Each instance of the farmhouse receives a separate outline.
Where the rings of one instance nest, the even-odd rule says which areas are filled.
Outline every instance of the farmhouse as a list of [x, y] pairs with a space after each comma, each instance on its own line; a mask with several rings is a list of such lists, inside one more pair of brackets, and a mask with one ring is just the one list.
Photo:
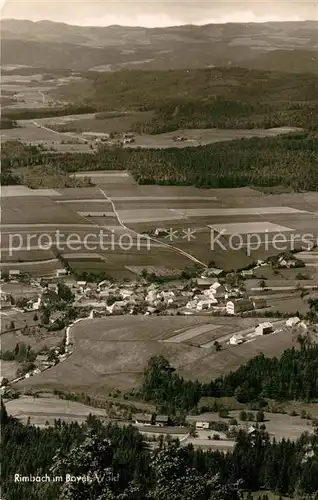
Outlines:
[[85, 281], [78, 281], [77, 284], [77, 288], [78, 286], [81, 292], [82, 290], [82, 293], [87, 285], [87, 282]]
[[241, 276], [243, 277], [247, 277], [252, 278], [254, 275], [254, 269], [250, 269], [248, 270], [242, 270], [241, 272]]
[[57, 269], [56, 272], [56, 277], [62, 277], [67, 275], [68, 273], [66, 269]]
[[37, 300], [34, 302], [32, 302], [32, 309], [35, 310], [39, 310], [39, 309], [41, 305], [42, 300], [40, 296], [39, 296]]
[[288, 327], [292, 327], [298, 325], [300, 322], [300, 318], [296, 317], [291, 317], [286, 320], [286, 326]]
[[131, 297], [133, 294], [133, 290], [123, 289], [121, 291], [120, 289], [120, 294], [123, 299]]
[[118, 313], [123, 311], [127, 305], [125, 301], [115, 301], [111, 306], [107, 306], [107, 310], [112, 314]]
[[215, 304], [215, 300], [211, 299], [206, 299], [204, 300], [199, 300], [196, 307], [198, 311], [207, 310], [208, 310], [213, 306], [211, 305]]
[[215, 296], [215, 290], [211, 287], [203, 291], [203, 295], [212, 300], [214, 300], [214, 303], [217, 303], [217, 300]]
[[278, 263], [279, 267], [288, 268], [297, 267], [297, 260], [291, 257], [289, 258], [280, 257], [278, 261]]
[[214, 268], [210, 268], [207, 270], [203, 272], [205, 273], [201, 276], [209, 276], [207, 277], [214, 276], [221, 276], [225, 275], [225, 271], [223, 269], [212, 267]]
[[252, 300], [244, 298], [235, 300], [231, 301], [228, 301], [226, 305], [226, 312], [229, 314], [234, 315], [243, 312], [248, 311], [253, 309], [254, 307]]
[[210, 288], [211, 291], [216, 298], [224, 298], [226, 294], [226, 291], [224, 286], [218, 282], [215, 282]]
[[211, 286], [218, 282], [217, 278], [206, 278], [200, 277], [202, 278], [197, 278], [196, 283], [197, 287], [201, 290], [210, 289]]
[[255, 329], [255, 335], [264, 335], [268, 334], [273, 333], [274, 329], [272, 324], [269, 322], [263, 322], [265, 323], [260, 323]]
[[21, 273], [20, 274], [20, 270], [9, 270], [9, 279], [15, 279], [19, 277]]
[[258, 299], [253, 299], [253, 304], [255, 309], [260, 309], [265, 308], [267, 307], [267, 303], [266, 299], [262, 298], [256, 298]]
[[188, 301], [188, 297], [180, 296], [174, 298], [172, 303], [171, 306], [175, 308], [179, 307], [183, 307], [187, 305]]
[[132, 416], [132, 418], [136, 425], [145, 425], [149, 426], [153, 424], [154, 422], [154, 416], [151, 414], [136, 414]]
[[163, 236], [167, 235], [167, 229], [163, 228], [158, 228], [154, 231], [154, 235], [157, 236]]
[[165, 415], [157, 415], [155, 418], [155, 425], [161, 427], [168, 426], [169, 424], [169, 417]]
[[200, 420], [202, 421], [197, 421], [195, 424], [195, 426], [197, 430], [201, 429], [208, 430], [210, 425], [208, 421], [206, 421]]
[[243, 343], [244, 341], [242, 337], [240, 336], [234, 335], [230, 338], [229, 343], [229, 345], [238, 345]]
[[195, 309], [197, 305], [197, 304], [196, 300], [189, 300], [191, 301], [187, 302], [186, 307], [188, 309]]

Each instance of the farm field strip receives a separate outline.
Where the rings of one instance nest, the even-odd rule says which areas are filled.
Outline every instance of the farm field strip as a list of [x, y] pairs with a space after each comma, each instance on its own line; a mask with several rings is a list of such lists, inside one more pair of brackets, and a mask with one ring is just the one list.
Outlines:
[[[167, 248], [171, 249], [172, 251], [177, 253], [196, 263], [206, 267], [206, 264], [187, 252], [178, 248], [179, 247], [174, 247], [171, 243], [170, 245], [166, 243], [162, 242], [161, 244]], [[114, 203], [110, 197], [108, 196], [104, 190], [100, 188], [101, 193], [103, 194], [105, 198], [109, 200], [111, 202], [114, 213], [116, 216], [119, 223], [125, 230], [129, 230], [129, 229], [122, 220], [118, 212]], [[148, 238], [153, 242], [158, 243], [157, 239], [152, 238]], [[141, 235], [135, 231], [134, 232], [137, 236]]]
[[62, 416], [66, 417], [87, 418], [89, 414], [92, 414], [100, 416], [106, 416], [106, 411], [102, 409], [84, 405], [80, 403], [51, 397], [42, 397], [34, 399], [33, 397], [23, 396], [16, 400], [10, 400], [6, 402], [6, 407], [8, 411], [12, 416], [20, 418], [24, 416], [27, 417], [30, 415], [49, 416], [56, 419]]
[[207, 324], [209, 325], [204, 325], [193, 328], [184, 332], [178, 334], [168, 339], [162, 340], [162, 342], [171, 343], [179, 343], [184, 341], [189, 340], [204, 333], [211, 332], [222, 327], [222, 325], [215, 325]]
[[170, 209], [177, 212], [178, 211], [183, 214], [183, 213], [190, 217], [191, 216], [224, 216], [247, 215], [256, 215], [285, 214], [308, 213], [307, 211], [285, 206], [276, 207], [272, 206], [262, 206], [264, 207], [245, 208], [243, 207], [229, 208], [193, 209], [189, 209], [185, 208], [181, 209]]
[[111, 212], [101, 212], [85, 211], [87, 212], [78, 211], [77, 214], [84, 217], [104, 217], [113, 217], [115, 213]]
[[19, 196], [28, 196], [32, 197], [37, 196], [51, 197], [60, 196], [60, 194], [57, 190], [44, 188], [45, 189], [31, 189], [26, 186], [1, 186], [1, 197], [3, 198]]
[[10, 262], [3, 262], [3, 260], [0, 264], [0, 267], [12, 267], [13, 264], [19, 267], [39, 265], [55, 263], [59, 263], [58, 259], [49, 259], [47, 260], [41, 260], [25, 262], [19, 262], [17, 261], [16, 263]]
[[121, 201], [125, 202], [138, 201], [176, 201], [180, 202], [185, 201], [215, 201], [219, 199], [215, 196], [211, 197], [205, 196], [207, 197], [191, 196], [179, 196], [125, 196], [115, 196], [111, 198], [115, 202]]
[[215, 224], [208, 226], [219, 233], [223, 231], [223, 234], [239, 234], [262, 233], [287, 232], [292, 232], [294, 229], [287, 227], [278, 225], [271, 222], [266, 221], [261, 221], [257, 222], [235, 223]]
[[76, 178], [80, 178], [91, 177], [92, 179], [99, 178], [128, 178], [132, 180], [132, 182], [134, 182], [132, 177], [130, 173], [126, 171], [112, 171], [100, 172], [93, 171], [89, 172], [79, 172], [71, 174], [72, 177]]
[[86, 199], [82, 199], [78, 198], [80, 199], [72, 199], [56, 200], [55, 203], [62, 204], [68, 204], [87, 203], [100, 203], [109, 204], [109, 201], [105, 199], [102, 198], [98, 199], [94, 198]]
[[66, 224], [62, 223], [51, 224], [45, 223], [29, 224], [31, 223], [20, 224], [14, 223], [16, 224], [1, 224], [0, 229], [4, 229], [27, 228], [51, 228], [68, 227], [73, 228], [71, 227], [78, 228], [91, 228], [97, 225], [92, 224], [88, 224], [70, 223]]

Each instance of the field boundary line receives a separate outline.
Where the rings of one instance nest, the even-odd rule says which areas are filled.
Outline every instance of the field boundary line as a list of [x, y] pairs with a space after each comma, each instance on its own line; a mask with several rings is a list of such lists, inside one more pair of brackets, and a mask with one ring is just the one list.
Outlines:
[[[208, 267], [207, 265], [192, 255], [186, 252], [179, 248], [164, 242], [162, 242], [154, 238], [147, 235], [148, 239], [158, 244], [158, 243], [164, 247], [168, 248], [181, 255], [182, 255], [196, 263], [201, 265], [206, 268]], [[112, 199], [107, 195], [103, 189], [99, 188], [104, 197], [111, 203], [114, 213], [117, 218], [119, 225], [127, 231], [133, 232], [136, 236], [140, 237], [145, 236], [130, 228], [123, 223], [117, 211], [114, 203]]]

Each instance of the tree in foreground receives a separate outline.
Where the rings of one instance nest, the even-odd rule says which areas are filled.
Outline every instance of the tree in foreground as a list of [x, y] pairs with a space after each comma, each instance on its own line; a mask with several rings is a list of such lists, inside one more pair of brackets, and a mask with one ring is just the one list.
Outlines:
[[124, 472], [114, 465], [114, 452], [110, 438], [102, 439], [98, 434], [91, 430], [89, 434], [81, 444], [73, 446], [67, 455], [58, 452], [54, 457], [51, 472], [55, 475], [59, 475], [71, 477], [83, 477], [83, 481], [66, 481], [62, 487], [61, 499], [68, 500], [161, 500], [165, 499], [174, 500], [240, 500], [238, 485], [222, 485], [218, 477], [200, 473], [197, 469], [189, 466], [186, 461], [186, 456], [177, 441], [162, 441], [159, 446], [151, 455], [147, 479], [140, 480], [137, 475], [132, 479], [127, 479]]

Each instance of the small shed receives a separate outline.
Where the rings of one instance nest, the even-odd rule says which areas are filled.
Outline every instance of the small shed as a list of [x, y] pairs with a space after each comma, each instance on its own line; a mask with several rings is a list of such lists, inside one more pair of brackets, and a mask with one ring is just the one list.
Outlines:
[[265, 323], [260, 323], [255, 329], [255, 334], [258, 335], [264, 335], [269, 334], [274, 332], [274, 330], [273, 325], [269, 322], [263, 322]]

